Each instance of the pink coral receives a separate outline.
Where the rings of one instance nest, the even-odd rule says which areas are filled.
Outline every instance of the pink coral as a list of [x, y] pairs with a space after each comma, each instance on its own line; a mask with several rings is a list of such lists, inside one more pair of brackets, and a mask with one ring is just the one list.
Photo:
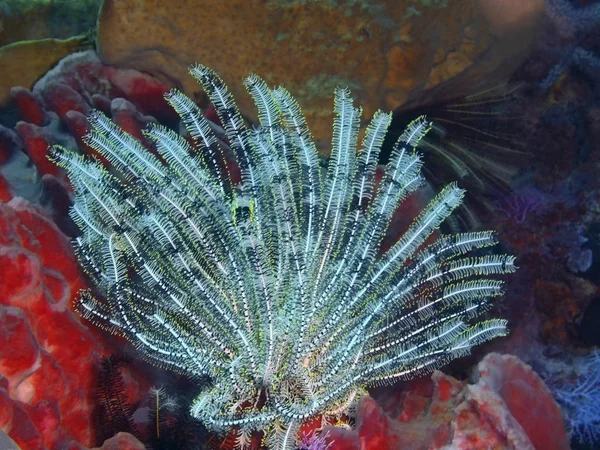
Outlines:
[[329, 438], [333, 443], [331, 450], [416, 450], [420, 449], [471, 450], [495, 449], [532, 450], [568, 450], [569, 443], [561, 412], [544, 383], [532, 369], [514, 356], [491, 353], [482, 360], [478, 366], [477, 382], [473, 384], [463, 383], [436, 370], [428, 381], [424, 379], [411, 381], [405, 390], [386, 392], [378, 404], [372, 397], [365, 397], [359, 404], [356, 430], [351, 431], [328, 427]]

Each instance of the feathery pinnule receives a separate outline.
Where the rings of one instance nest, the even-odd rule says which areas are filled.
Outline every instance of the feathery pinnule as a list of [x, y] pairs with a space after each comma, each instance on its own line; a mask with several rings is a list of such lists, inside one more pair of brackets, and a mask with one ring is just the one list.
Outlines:
[[109, 160], [109, 169], [97, 160], [54, 147], [51, 158], [67, 171], [76, 195], [71, 215], [83, 233], [73, 241], [82, 265], [91, 277], [101, 301], [87, 291], [80, 294], [79, 308], [84, 317], [130, 340], [151, 362], [193, 376], [210, 376], [214, 384], [195, 399], [190, 413], [216, 431], [236, 430], [242, 448], [253, 430], [263, 430], [270, 449], [293, 449], [301, 423], [320, 413], [326, 418], [349, 412], [367, 387], [430, 371], [469, 352], [472, 346], [506, 333], [506, 320], [475, 320], [489, 309], [492, 298], [502, 293], [502, 282], [491, 277], [515, 271], [513, 256], [487, 254], [477, 250], [495, 244], [491, 231], [439, 236], [432, 244], [426, 241], [461, 202], [464, 192], [454, 184], [447, 185], [425, 208], [395, 245], [381, 256], [380, 244], [397, 206], [421, 184], [421, 159], [415, 148], [431, 126], [423, 116], [413, 121], [395, 144], [383, 177], [376, 188], [375, 177], [378, 156], [392, 116], [380, 111], [375, 114], [358, 144], [361, 109], [354, 106], [348, 89], [335, 90], [332, 154], [324, 170], [305, 120], [295, 99], [282, 87], [271, 89], [256, 75], [249, 76], [244, 84], [257, 105], [260, 126], [248, 129], [223, 81], [212, 70], [197, 64], [189, 70], [205, 89], [221, 120], [229, 147], [241, 172], [241, 183], [235, 184], [223, 169], [224, 150], [208, 121], [190, 98], [175, 90], [166, 96], [190, 133], [191, 143], [166, 127], [151, 124], [144, 135], [156, 144], [157, 157], [98, 111], [88, 117], [92, 129], [85, 142]]

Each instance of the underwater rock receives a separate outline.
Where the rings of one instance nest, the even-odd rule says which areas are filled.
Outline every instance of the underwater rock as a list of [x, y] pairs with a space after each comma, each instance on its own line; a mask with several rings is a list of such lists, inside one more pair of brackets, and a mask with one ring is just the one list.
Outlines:
[[105, 441], [101, 447], [95, 448], [90, 450], [145, 450], [146, 448], [139, 440], [130, 434], [126, 433], [120, 432], [113, 437]]
[[[269, 84], [284, 83], [303, 107], [309, 126], [320, 148], [327, 147], [331, 134], [328, 117], [331, 109], [330, 93], [335, 86], [349, 86], [368, 118], [379, 108], [390, 110], [434, 87], [452, 80], [453, 90], [441, 89], [425, 101], [440, 101], [447, 95], [456, 96], [462, 87], [471, 93], [485, 84], [503, 81], [526, 55], [535, 24], [543, 8], [525, 10], [527, 20], [519, 21], [519, 8], [511, 7], [512, 31], [501, 36], [494, 35], [486, 17], [488, 10], [481, 10], [470, 2], [417, 2], [413, 0], [356, 2], [257, 1], [237, 0], [221, 2], [174, 0], [167, 3], [133, 0], [106, 0], [100, 10], [98, 25], [98, 51], [103, 62], [121, 67], [131, 67], [152, 74], [167, 84], [182, 87], [185, 94], [198, 101], [204, 98], [186, 69], [193, 62], [198, 61], [217, 70], [231, 88], [243, 115], [256, 117], [251, 98], [243, 93], [239, 83], [250, 71], [267, 75]], [[513, 2], [495, 2], [500, 6]]]

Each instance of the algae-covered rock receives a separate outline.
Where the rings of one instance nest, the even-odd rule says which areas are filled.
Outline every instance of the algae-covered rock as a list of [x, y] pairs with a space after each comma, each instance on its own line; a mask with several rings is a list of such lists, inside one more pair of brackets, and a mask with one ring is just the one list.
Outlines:
[[89, 44], [86, 36], [77, 36], [69, 39], [46, 39], [13, 43], [0, 48], [0, 67], [2, 67], [2, 76], [0, 80], [0, 106], [6, 105], [10, 100], [10, 89], [14, 86], [23, 86], [29, 89], [33, 86], [34, 82], [43, 75], [61, 59], [69, 54], [83, 49]]
[[393, 109], [423, 91], [468, 74], [468, 88], [477, 89], [477, 82], [496, 82], [510, 73], [527, 47], [528, 40], [519, 35], [519, 47], [499, 53], [495, 50], [503, 47], [503, 37], [497, 36], [478, 4], [487, 1], [405, 0], [325, 0], [317, 2], [302, 0], [230, 0], [226, 2], [211, 0], [172, 0], [165, 2], [146, 0], [105, 0], [100, 12], [98, 24], [98, 51], [103, 62], [148, 72], [165, 82], [183, 88], [184, 92], [202, 100], [195, 83], [187, 73], [187, 67], [194, 62], [200, 62], [217, 70], [232, 89], [243, 114], [254, 117], [254, 111], [249, 96], [240, 93], [242, 79], [250, 72], [260, 73], [268, 83], [285, 85], [303, 106], [310, 127], [320, 145], [325, 147], [330, 137], [329, 121], [318, 119], [330, 114], [332, 89], [337, 85], [350, 87], [358, 104], [364, 105], [367, 118], [378, 108]]
[[0, 0], [0, 46], [19, 41], [34, 40], [49, 38], [64, 39], [77, 35], [84, 34], [95, 27], [98, 9], [103, 0]]

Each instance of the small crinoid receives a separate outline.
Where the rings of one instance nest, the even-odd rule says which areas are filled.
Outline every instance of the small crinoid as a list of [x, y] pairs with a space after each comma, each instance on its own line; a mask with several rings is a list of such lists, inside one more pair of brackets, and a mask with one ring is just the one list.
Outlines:
[[422, 183], [421, 158], [415, 149], [431, 125], [423, 116], [411, 122], [393, 146], [383, 178], [375, 187], [375, 174], [381, 145], [391, 122], [391, 114], [378, 111], [368, 126], [362, 144], [358, 144], [361, 109], [354, 106], [348, 89], [335, 90], [332, 149], [327, 168], [323, 168], [300, 108], [288, 91], [280, 87], [273, 89], [253, 74], [244, 81], [259, 110], [260, 127], [247, 129], [224, 82], [212, 70], [197, 64], [190, 73], [202, 84], [218, 114], [242, 177], [238, 184], [223, 169], [224, 149], [194, 102], [176, 90], [165, 97], [181, 117], [192, 138], [191, 143], [163, 126], [151, 125], [144, 135], [156, 144], [155, 155], [97, 111], [90, 116], [92, 131], [85, 140], [111, 164], [107, 169], [98, 160], [55, 148], [51, 157], [68, 172], [76, 197], [70, 214], [83, 231], [73, 243], [102, 300], [85, 291], [78, 305], [83, 316], [130, 340], [151, 362], [196, 377], [209, 376], [213, 383], [193, 400], [190, 413], [213, 431], [236, 432], [239, 447], [247, 446], [257, 431], [263, 431], [269, 449], [293, 449], [301, 425], [320, 415], [340, 415], [350, 410], [368, 386], [388, 383], [427, 372], [469, 352], [471, 347], [506, 333], [506, 320], [476, 320], [490, 308], [494, 297], [502, 294], [502, 282], [494, 276], [514, 271], [513, 257], [479, 252], [495, 242], [493, 232], [463, 233], [428, 239], [461, 202], [465, 191], [451, 182], [415, 218], [405, 234], [381, 256], [381, 243], [396, 207]]

